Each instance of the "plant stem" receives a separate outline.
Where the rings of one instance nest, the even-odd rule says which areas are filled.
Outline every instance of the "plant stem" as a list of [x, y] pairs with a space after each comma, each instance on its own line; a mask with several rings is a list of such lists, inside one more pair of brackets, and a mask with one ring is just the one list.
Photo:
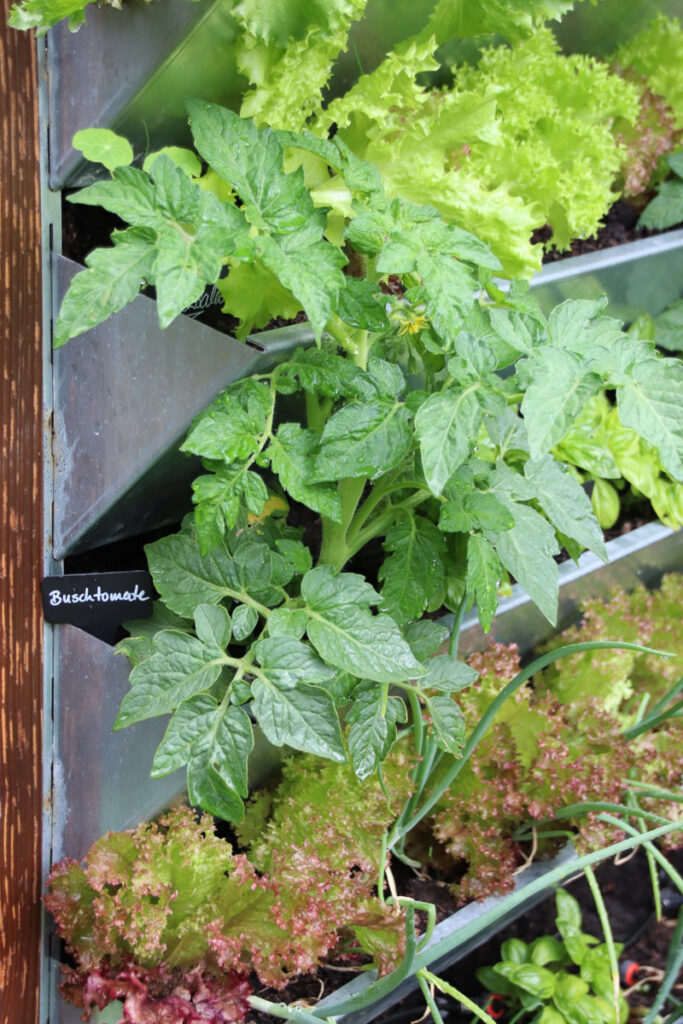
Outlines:
[[683, 793], [677, 792], [636, 779], [630, 780], [625, 780], [625, 785], [630, 788], [639, 790], [644, 797], [665, 799], [674, 802], [683, 802]]
[[412, 686], [410, 690], [406, 690], [411, 710], [411, 716], [414, 727], [414, 748], [417, 755], [421, 756], [423, 752], [424, 734], [424, 724], [422, 716], [421, 704], [419, 700], [417, 688]]
[[386, 533], [388, 529], [399, 516], [401, 510], [408, 510], [421, 504], [432, 495], [426, 489], [417, 492], [398, 504], [392, 505], [372, 519], [360, 530], [355, 534], [353, 542], [349, 546], [349, 557], [351, 557], [363, 548], [370, 540], [379, 535]]
[[628, 740], [633, 739], [647, 731], [656, 727], [669, 719], [683, 717], [683, 700], [680, 700], [670, 708], [657, 715], [652, 714], [636, 725], [626, 730], [622, 733], [623, 737]]
[[583, 870], [594, 900], [599, 920], [602, 928], [609, 961], [613, 990], [613, 999], [615, 1014], [615, 1020], [619, 1021], [619, 994], [620, 990], [619, 969], [614, 941], [605, 904], [593, 870], [590, 865], [586, 865]]
[[[652, 854], [651, 850], [646, 847], [645, 852], [647, 860], [654, 903], [656, 920], [660, 921], [662, 917], [661, 895], [659, 881], [655, 859]], [[630, 790], [625, 797], [628, 806], [640, 811], [641, 809], [634, 793]], [[636, 819], [636, 826], [641, 833], [645, 831], [646, 827], [641, 817]]]
[[229, 597], [237, 603], [242, 603], [255, 609], [263, 618], [268, 619], [272, 610], [258, 602], [245, 592], [226, 589], [225, 596]]
[[419, 972], [416, 976], [425, 1001], [435, 1024], [443, 1024], [443, 1019], [433, 997], [429, 986], [423, 976], [423, 972]]
[[352, 540], [358, 532], [365, 524], [374, 510], [393, 488], [398, 469], [384, 475], [372, 488], [371, 492], [365, 500], [358, 508], [349, 526], [347, 533], [347, 539]]
[[670, 820], [663, 816], [651, 812], [621, 804], [615, 804], [604, 801], [584, 801], [586, 802], [566, 806], [558, 809], [551, 817], [535, 820], [534, 824], [538, 827], [544, 824], [578, 817], [597, 812], [612, 812], [618, 814], [624, 814], [628, 816], [636, 816], [658, 824], [662, 824]]
[[[658, 1018], [659, 1011], [666, 1001], [679, 975], [683, 962], [683, 908], [681, 908], [671, 941], [667, 958], [666, 974], [651, 1008], [643, 1024], [653, 1024]], [[671, 1021], [680, 1020], [680, 1016], [676, 1016], [675, 1011]]]
[[466, 608], [469, 601], [467, 593], [461, 601], [455, 616], [454, 622], [449, 643], [449, 656], [457, 659], [460, 634], [463, 620]]
[[320, 1024], [321, 1018], [309, 1013], [304, 1010], [293, 1007], [283, 1003], [273, 1003], [260, 997], [252, 995], [248, 997], [248, 1001], [251, 1007], [259, 1012], [266, 1013], [279, 1018], [292, 1021], [296, 1024]]
[[[609, 814], [601, 814], [597, 817], [602, 821], [616, 826], [630, 835], [636, 837], [642, 834], [643, 838], [642, 845], [651, 852], [653, 856], [677, 888], [679, 892], [683, 895], [683, 878], [656, 846], [644, 838], [649, 833], [642, 833], [629, 823], [616, 818]], [[672, 823], [671, 831], [683, 831], [683, 823]]]
[[668, 653], [645, 648], [641, 645], [622, 642], [602, 641], [591, 641], [568, 645], [550, 652], [537, 659], [514, 677], [501, 691], [485, 711], [471, 735], [460, 758], [442, 778], [431, 795], [408, 823], [403, 825], [399, 831], [395, 825], [390, 835], [389, 842], [390, 848], [405, 834], [413, 829], [435, 806], [460, 773], [506, 700], [510, 697], [533, 675], [562, 658], [588, 650], [611, 649], [635, 650], [641, 653], [652, 653], [667, 657], [672, 657]]
[[378, 898], [381, 903], [385, 903], [384, 892], [384, 888], [385, 872], [387, 860], [387, 843], [388, 833], [385, 831], [382, 837], [378, 874], [378, 885], [377, 883]]
[[464, 1006], [485, 1024], [496, 1024], [492, 1017], [478, 1006], [463, 993], [437, 976], [425, 969], [421, 969], [417, 974], [418, 978], [422, 978], [427, 983], [433, 985], [445, 994], [449, 995]]
[[307, 391], [305, 395], [307, 426], [319, 435], [322, 434], [324, 428], [332, 406], [332, 400], [328, 398], [319, 399], [315, 393]]
[[323, 534], [318, 564], [328, 564], [340, 571], [355, 551], [347, 542], [347, 532], [367, 482], [366, 476], [359, 478], [344, 478], [338, 482], [337, 487], [341, 504], [342, 520], [338, 523], [326, 517], [322, 517]]

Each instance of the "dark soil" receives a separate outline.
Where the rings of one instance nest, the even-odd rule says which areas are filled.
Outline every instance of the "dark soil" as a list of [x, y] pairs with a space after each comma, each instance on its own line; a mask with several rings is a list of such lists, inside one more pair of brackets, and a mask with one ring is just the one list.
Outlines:
[[115, 215], [97, 206], [84, 205], [68, 201], [70, 196], [74, 194], [74, 190], [65, 190], [63, 194], [62, 207], [62, 253], [65, 257], [83, 265], [86, 257], [95, 248], [109, 246], [111, 234], [114, 230], [127, 228], [125, 222]]
[[[623, 198], [614, 203], [603, 220], [603, 225], [596, 234], [587, 239], [577, 239], [572, 242], [569, 250], [562, 251], [552, 248], [548, 249], [543, 258], [543, 263], [550, 263], [591, 252], [609, 248], [663, 233], [657, 229], [637, 228], [637, 222], [641, 212]], [[547, 226], [534, 232], [531, 241], [547, 243], [552, 238], [552, 229]], [[674, 227], [683, 227], [683, 223]]]

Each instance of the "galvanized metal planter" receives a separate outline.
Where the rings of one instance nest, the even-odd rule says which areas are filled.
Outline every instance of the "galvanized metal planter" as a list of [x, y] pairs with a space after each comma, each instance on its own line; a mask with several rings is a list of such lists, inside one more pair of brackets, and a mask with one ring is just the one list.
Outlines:
[[545, 265], [540, 273], [531, 280], [531, 287], [546, 315], [559, 303], [567, 299], [596, 299], [605, 294], [608, 299], [607, 314], [629, 323], [643, 312], [655, 316], [683, 295], [683, 230], [678, 230]]
[[[577, 563], [568, 560], [559, 566], [559, 581], [560, 589], [557, 626], [553, 626], [542, 614], [519, 584], [513, 585], [510, 596], [501, 599], [490, 635], [503, 643], [516, 643], [524, 654], [546, 641], [559, 630], [564, 629], [576, 621], [580, 605], [589, 598], [606, 599], [615, 588], [631, 590], [640, 583], [653, 587], [658, 585], [664, 572], [683, 571], [683, 530], [675, 532], [655, 521], [606, 543], [609, 561], [606, 565], [591, 552], [584, 552]], [[462, 625], [460, 650], [463, 656], [482, 649], [487, 643], [475, 610], [467, 615]]]
[[[312, 344], [313, 334], [305, 324], [261, 333], [243, 343], [183, 316], [164, 331], [159, 330], [153, 301], [140, 295], [130, 306], [83, 337], [70, 342], [55, 354], [54, 377], [55, 490], [53, 546], [57, 559], [177, 520], [189, 506], [189, 484], [197, 472], [197, 463], [176, 451], [193, 418], [230, 382], [273, 364], [299, 345]], [[683, 294], [683, 231], [679, 231], [549, 265], [532, 282], [533, 291], [547, 312], [565, 298], [593, 298], [606, 292], [611, 314], [631, 321], [642, 310], [655, 315]], [[61, 256], [54, 256], [54, 302], [57, 309], [77, 266]]]
[[[74, 339], [54, 354], [53, 413], [55, 479], [54, 490], [53, 546], [55, 559], [178, 521], [190, 507], [190, 482], [199, 472], [199, 461], [179, 453], [178, 448], [192, 421], [230, 382], [273, 365], [298, 346], [311, 344], [313, 336], [307, 325], [280, 328], [242, 342], [182, 315], [163, 331], [158, 326], [155, 302], [139, 295], [127, 308], [81, 338]], [[55, 309], [79, 266], [61, 256], [54, 256]]]
[[92, 180], [94, 168], [85, 169], [82, 155], [72, 148], [72, 137], [78, 129], [106, 126], [129, 136], [138, 155], [163, 145], [188, 143], [190, 138], [184, 106], [185, 96], [197, 96], [229, 106], [237, 106], [245, 83], [237, 71], [232, 44], [236, 34], [231, 15], [232, 0], [203, 0], [194, 4], [185, 0], [166, 0], [150, 3], [126, 3], [122, 9], [87, 7], [86, 22], [75, 34], [69, 31], [65, 20], [49, 32], [46, 56], [46, 71], [49, 82], [49, 184], [54, 190]]
[[[111, 731], [122, 696], [127, 692], [130, 667], [126, 657], [115, 655], [112, 647], [72, 626], [60, 626], [55, 685], [55, 717], [54, 774], [59, 783], [53, 803], [54, 856], [83, 856], [92, 842], [105, 830], [132, 827], [157, 813], [185, 789], [184, 771], [157, 781], [149, 778], [152, 755], [166, 727], [166, 718], [141, 722], [116, 734]], [[561, 566], [559, 629], [575, 621], [580, 604], [589, 598], [605, 598], [616, 585], [628, 590], [641, 582], [654, 587], [666, 571], [683, 571], [683, 531], [675, 533], [658, 524], [650, 524], [608, 543], [609, 564], [604, 565], [593, 555], [585, 552], [578, 565], [568, 561]], [[502, 600], [491, 632], [498, 641], [517, 643], [523, 654], [548, 638], [557, 631], [541, 614], [518, 584], [510, 596]], [[263, 740], [252, 759], [250, 781], [256, 785], [278, 761], [276, 750]], [[488, 644], [474, 612], [463, 623], [461, 651], [464, 656]]]
[[[71, 626], [57, 627], [54, 718], [53, 801], [48, 818], [52, 832], [52, 860], [65, 855], [83, 857], [94, 840], [105, 831], [132, 827], [158, 812], [185, 789], [184, 770], [160, 780], [149, 779], [150, 760], [165, 728], [165, 720], [149, 720], [115, 734], [111, 730], [121, 698], [127, 690], [129, 669], [126, 658], [115, 656], [112, 648]], [[578, 565], [568, 562], [560, 566], [560, 628], [567, 626], [576, 618], [578, 606], [589, 597], [605, 597], [615, 585], [630, 589], [640, 582], [655, 586], [666, 571], [683, 571], [683, 531], [675, 533], [658, 524], [650, 524], [608, 543], [609, 564], [603, 565], [592, 553], [583, 554]], [[423, 959], [439, 971], [461, 958], [543, 897], [537, 892], [494, 925], [482, 927], [479, 919], [501, 903], [497, 898], [467, 906], [438, 926]], [[502, 602], [491, 633], [499, 640], [518, 643], [523, 653], [555, 633], [518, 584]], [[251, 781], [256, 784], [276, 766], [280, 752], [261, 739], [251, 761]], [[50, 988], [54, 996], [50, 1024], [76, 1024], [80, 1014], [57, 996], [58, 966], [52, 959]], [[415, 984], [408, 980], [370, 1009], [343, 1017], [344, 1024], [364, 1024], [410, 991]], [[567, 849], [551, 862], [534, 864], [516, 880], [516, 890], [523, 889], [574, 855]], [[464, 622], [461, 647], [463, 655], [480, 648], [487, 642], [473, 613]], [[357, 977], [320, 1005], [334, 1015], [334, 1002], [358, 994], [374, 979], [372, 974]], [[457, 949], [450, 949], [455, 932], [459, 935]]]
[[61, 626], [55, 670], [55, 734], [52, 754], [54, 783], [51, 811], [53, 861], [66, 856], [83, 858], [94, 841], [106, 831], [132, 827], [160, 812], [185, 786], [185, 770], [162, 779], [150, 779], [151, 758], [163, 735], [167, 722], [163, 719], [150, 719], [116, 733], [112, 731], [119, 705], [128, 688], [129, 662], [125, 657], [117, 656], [109, 645], [72, 626]]

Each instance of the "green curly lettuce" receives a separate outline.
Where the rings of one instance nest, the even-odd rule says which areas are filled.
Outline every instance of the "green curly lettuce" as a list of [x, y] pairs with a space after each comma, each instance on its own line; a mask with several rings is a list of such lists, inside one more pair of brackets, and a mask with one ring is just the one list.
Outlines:
[[637, 33], [616, 51], [613, 58], [619, 67], [632, 69], [647, 78], [648, 84], [652, 92], [664, 97], [674, 112], [678, 129], [683, 129], [683, 78], [680, 73], [683, 62], [683, 27], [680, 21], [660, 14], [644, 29]]
[[[25, 0], [21, 3], [11, 6], [8, 24], [15, 29], [24, 30], [36, 29], [36, 35], [44, 35], [50, 27], [67, 18], [70, 31], [76, 31], [85, 21], [85, 8], [95, 0]], [[107, 5], [118, 9], [122, 6], [120, 0], [102, 0]]]
[[549, 224], [553, 230], [552, 244], [561, 250], [567, 248], [572, 238], [591, 235], [614, 198], [612, 187], [621, 166], [621, 152], [611, 130], [617, 117], [635, 121], [638, 111], [638, 89], [611, 73], [603, 63], [581, 55], [563, 56], [550, 30], [543, 30], [510, 48], [499, 47], [486, 50], [478, 67], [462, 66], [456, 70], [456, 89], [483, 92], [488, 85], [496, 92], [497, 115], [501, 129], [499, 141], [473, 140], [469, 145], [471, 153], [466, 169], [492, 187], [504, 185], [533, 209], [540, 222]]
[[560, 20], [575, 4], [575, 0], [439, 0], [424, 31], [423, 36], [434, 35], [440, 45], [454, 37], [474, 38], [484, 35], [496, 34], [510, 41], [526, 38], [549, 20]]
[[529, 276], [540, 268], [542, 248], [529, 240], [533, 230], [550, 224], [553, 246], [565, 250], [573, 238], [593, 235], [611, 203], [624, 156], [613, 131], [614, 123], [634, 122], [638, 115], [639, 89], [611, 72], [604, 63], [581, 55], [563, 56], [550, 30], [540, 28], [532, 37], [509, 46], [486, 49], [478, 66], [463, 65], [454, 69], [454, 88], [442, 92], [419, 87], [414, 75], [434, 69], [434, 38], [397, 47], [371, 74], [362, 76], [347, 94], [331, 102], [314, 129], [324, 135], [334, 124], [341, 137], [355, 152], [379, 166], [388, 193], [435, 206], [444, 217], [473, 232], [489, 244], [503, 264], [506, 274]]
[[257, 125], [293, 131], [301, 131], [312, 116], [321, 112], [323, 91], [330, 77], [334, 61], [344, 48], [351, 25], [363, 15], [367, 0], [332, 0], [324, 4], [311, 0], [302, 0], [295, 4], [274, 0], [265, 3], [246, 0], [235, 9], [234, 14], [243, 29], [243, 34], [237, 45], [237, 60], [239, 68], [252, 83], [242, 102], [241, 116], [253, 118]]

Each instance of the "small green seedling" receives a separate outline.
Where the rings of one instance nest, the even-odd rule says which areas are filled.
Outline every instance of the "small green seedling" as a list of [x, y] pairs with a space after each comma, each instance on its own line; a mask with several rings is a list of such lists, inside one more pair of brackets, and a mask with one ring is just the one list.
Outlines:
[[[521, 1022], [532, 1024], [624, 1024], [629, 1014], [629, 1008], [622, 994], [614, 991], [607, 944], [583, 932], [580, 907], [576, 899], [561, 888], [556, 894], [557, 914], [555, 922], [560, 938], [545, 934], [528, 944], [518, 939], [509, 939], [501, 945], [501, 959], [495, 966], [483, 968], [476, 972], [479, 982], [498, 996], [505, 1006], [505, 1020], [510, 1024]], [[620, 954], [623, 946], [615, 944], [616, 955]]]

